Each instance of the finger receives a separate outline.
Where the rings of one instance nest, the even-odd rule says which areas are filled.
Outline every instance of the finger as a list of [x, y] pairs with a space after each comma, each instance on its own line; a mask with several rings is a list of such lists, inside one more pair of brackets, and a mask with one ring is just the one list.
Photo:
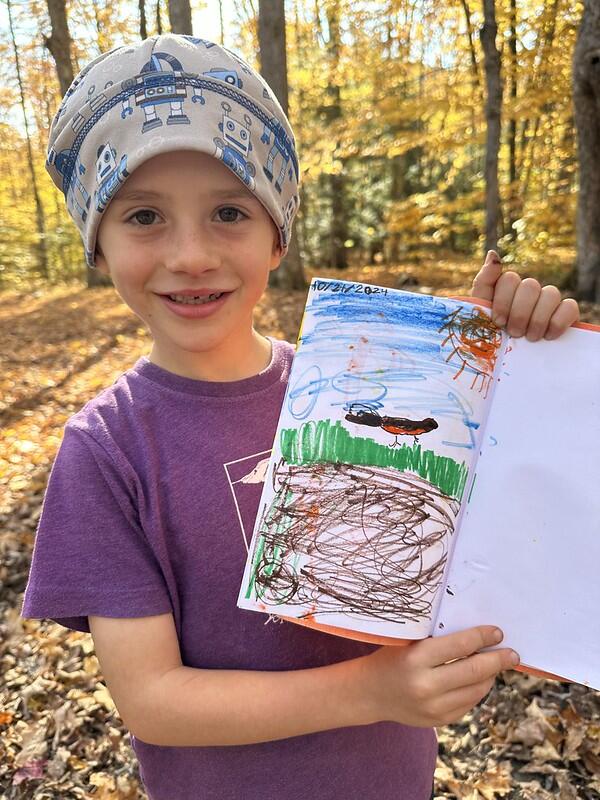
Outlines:
[[562, 301], [550, 320], [545, 338], [549, 340], [557, 338], [565, 332], [568, 328], [579, 320], [579, 308], [578, 303], [574, 300], [569, 298]]
[[487, 254], [484, 264], [474, 279], [472, 286], [471, 295], [480, 299], [491, 301], [494, 295], [494, 288], [502, 273], [502, 264], [499, 256], [496, 251], [490, 250]]
[[539, 298], [541, 291], [541, 287], [538, 281], [532, 278], [526, 278], [518, 285], [513, 298], [506, 327], [509, 334], [514, 337], [520, 337], [524, 335], [528, 327], [529, 322]]
[[538, 341], [546, 334], [550, 320], [561, 303], [561, 296], [560, 292], [556, 286], [546, 286], [542, 288], [536, 305], [531, 316], [526, 332], [526, 336], [529, 341]]
[[495, 677], [481, 682], [470, 687], [456, 690], [449, 693], [441, 698], [439, 703], [432, 708], [432, 715], [436, 720], [438, 725], [447, 725], [456, 722], [461, 719], [488, 695], [495, 682]]
[[499, 644], [503, 637], [502, 631], [494, 626], [483, 625], [438, 637], [423, 640], [422, 645], [416, 653], [420, 665], [430, 667], [440, 666], [456, 659], [463, 659], [485, 648]]
[[507, 322], [515, 293], [521, 282], [519, 275], [513, 271], [502, 274], [494, 289], [492, 313], [492, 317], [495, 324], [499, 327], [505, 326]]
[[506, 669], [514, 668], [519, 662], [519, 656], [510, 648], [503, 648], [477, 653], [473, 655], [435, 668], [433, 672], [435, 682], [442, 688], [456, 691], [479, 685], [483, 682], [493, 680], [498, 673]]

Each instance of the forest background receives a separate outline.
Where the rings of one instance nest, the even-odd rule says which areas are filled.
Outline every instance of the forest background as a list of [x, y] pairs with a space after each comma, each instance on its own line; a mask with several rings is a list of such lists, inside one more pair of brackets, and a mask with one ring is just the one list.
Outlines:
[[[562, 0], [499, 0], [495, 3], [472, 0], [359, 0], [297, 0], [286, 4], [286, 45], [289, 115], [296, 131], [303, 178], [302, 205], [296, 227], [303, 266], [344, 268], [350, 265], [412, 261], [449, 252], [466, 256], [481, 255], [485, 244], [486, 138], [491, 117], [500, 124], [497, 172], [500, 200], [493, 238], [507, 262], [552, 263], [547, 279], [574, 286], [577, 190], [577, 153], [573, 95], [573, 53], [584, 4]], [[55, 64], [49, 48], [54, 37], [47, 6], [66, 5], [35, 0], [3, 0], [0, 10], [0, 285], [28, 286], [35, 277], [54, 282], [82, 277], [82, 248], [63, 201], [43, 169], [48, 129], [61, 97]], [[169, 29], [169, 5], [165, 2], [69, 0], [67, 7], [72, 67], [76, 73], [92, 56], [140, 37], [142, 7], [146, 34]], [[191, 3], [195, 35], [218, 39], [260, 68], [257, 0]], [[495, 12], [502, 93], [493, 95], [486, 119], [486, 67], [480, 36], [486, 4]], [[263, 15], [279, 3], [265, 1]], [[19, 60], [19, 83], [14, 54]]]
[[[296, 241], [279, 286], [272, 286], [256, 312], [260, 331], [294, 341], [305, 297], [304, 281], [317, 274], [442, 294], [466, 293], [487, 246], [497, 244], [507, 264], [592, 300], [600, 300], [600, 253], [593, 231], [600, 233], [600, 181], [582, 194], [580, 176], [592, 176], [600, 163], [600, 99], [597, 108], [589, 168], [578, 170], [575, 55], [585, 10], [600, 43], [600, 0], [378, 0], [208, 0], [190, 3], [155, 0], [4, 0], [0, 1], [0, 799], [93, 797], [131, 800], [144, 797], [126, 735], [102, 679], [89, 637], [46, 621], [20, 620], [19, 613], [47, 475], [68, 417], [149, 347], [148, 334], [108, 287], [85, 288], [98, 276], [86, 270], [79, 236], [43, 166], [49, 125], [61, 99], [49, 9], [66, 11], [73, 71], [109, 48], [185, 24], [197, 36], [215, 40], [239, 52], [288, 93], [290, 117], [297, 136], [303, 185]], [[500, 679], [486, 701], [458, 724], [441, 729], [435, 796], [448, 798], [530, 800], [600, 798], [600, 698], [583, 687], [511, 673]], [[592, 231], [591, 247], [577, 241], [577, 206], [584, 193]], [[496, 135], [495, 188], [490, 186], [490, 131]], [[600, 306], [585, 302], [584, 319], [600, 322]], [[484, 13], [498, 25], [483, 48]], [[281, 66], [283, 30], [275, 11], [285, 12], [285, 68]], [[598, 71], [600, 44], [592, 52], [588, 68]], [[582, 260], [592, 278], [581, 291]], [[265, 41], [277, 44], [268, 68]]]

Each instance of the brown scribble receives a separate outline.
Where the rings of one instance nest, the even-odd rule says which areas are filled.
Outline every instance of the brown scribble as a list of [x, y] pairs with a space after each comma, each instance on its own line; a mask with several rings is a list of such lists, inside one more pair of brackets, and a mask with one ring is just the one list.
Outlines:
[[257, 595], [266, 605], [296, 604], [307, 608], [306, 615], [340, 613], [404, 623], [430, 620], [434, 599], [443, 577], [458, 501], [446, 496], [424, 479], [389, 468], [325, 463], [296, 466], [281, 461], [275, 471], [276, 495], [269, 509], [263, 514], [260, 531], [262, 551], [255, 564], [254, 577]]

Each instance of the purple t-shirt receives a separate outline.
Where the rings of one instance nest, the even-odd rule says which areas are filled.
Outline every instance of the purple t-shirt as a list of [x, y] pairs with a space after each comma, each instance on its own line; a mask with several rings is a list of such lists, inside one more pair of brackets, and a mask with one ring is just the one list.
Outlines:
[[[301, 669], [329, 664], [369, 653], [373, 646], [324, 634], [235, 606], [262, 487], [263, 463], [270, 451], [293, 357], [293, 347], [274, 340], [271, 364], [257, 376], [236, 382], [212, 383], [175, 376], [143, 358], [69, 421], [47, 488], [22, 614], [27, 617], [46, 617], [80, 630], [89, 630], [87, 616], [134, 617], [173, 613], [184, 665], [197, 668], [275, 670]], [[151, 800], [306, 800], [365, 800], [426, 800], [430, 794], [437, 747], [433, 731], [387, 723], [331, 730], [257, 745], [206, 747], [171, 747], [150, 745], [132, 737], [145, 787]]]

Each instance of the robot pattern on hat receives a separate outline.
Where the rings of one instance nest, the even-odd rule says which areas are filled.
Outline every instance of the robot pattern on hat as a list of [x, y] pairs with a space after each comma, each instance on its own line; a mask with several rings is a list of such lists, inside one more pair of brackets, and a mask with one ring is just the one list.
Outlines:
[[[88, 264], [93, 265], [97, 230], [102, 213], [134, 169], [154, 155], [178, 149], [197, 149], [221, 160], [262, 203], [277, 226], [283, 253], [288, 247], [292, 223], [299, 205], [299, 170], [293, 133], [286, 116], [262, 78], [234, 53], [206, 40], [188, 36], [168, 34], [105, 53], [84, 68], [66, 94], [51, 127], [47, 168], [56, 185], [64, 192], [68, 209], [83, 237]], [[189, 71], [191, 65], [204, 67], [197, 72]]]

